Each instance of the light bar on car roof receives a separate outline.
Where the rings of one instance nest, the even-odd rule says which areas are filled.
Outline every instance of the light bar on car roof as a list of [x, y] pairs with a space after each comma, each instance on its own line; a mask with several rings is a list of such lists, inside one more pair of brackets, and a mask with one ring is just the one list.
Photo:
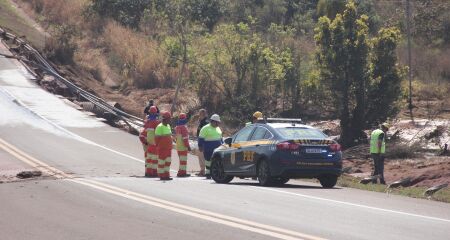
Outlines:
[[287, 118], [259, 118], [258, 121], [270, 122], [271, 123], [279, 122], [296, 123], [302, 123], [302, 120], [298, 118], [299, 119]]

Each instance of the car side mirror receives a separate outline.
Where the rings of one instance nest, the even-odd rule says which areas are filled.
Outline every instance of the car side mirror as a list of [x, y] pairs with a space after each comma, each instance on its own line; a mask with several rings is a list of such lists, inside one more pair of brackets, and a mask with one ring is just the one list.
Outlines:
[[229, 137], [224, 140], [225, 144], [228, 144], [226, 145], [231, 146], [232, 142], [232, 138], [230, 137]]

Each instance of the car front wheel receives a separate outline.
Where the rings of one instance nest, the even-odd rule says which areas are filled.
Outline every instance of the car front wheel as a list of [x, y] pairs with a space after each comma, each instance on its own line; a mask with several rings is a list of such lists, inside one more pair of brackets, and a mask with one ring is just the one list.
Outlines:
[[318, 178], [323, 188], [332, 188], [336, 185], [338, 178], [338, 176], [334, 175], [325, 175]]
[[234, 177], [225, 174], [223, 162], [220, 158], [214, 158], [211, 164], [211, 177], [216, 183], [225, 184], [231, 182]]

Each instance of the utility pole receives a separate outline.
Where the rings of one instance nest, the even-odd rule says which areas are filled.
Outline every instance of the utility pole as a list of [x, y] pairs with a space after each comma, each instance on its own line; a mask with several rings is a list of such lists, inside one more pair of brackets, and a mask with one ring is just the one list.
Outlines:
[[411, 38], [410, 21], [411, 17], [410, 4], [410, 0], [406, 0], [406, 9], [407, 19], [406, 23], [407, 29], [407, 33], [408, 61], [408, 68], [409, 88], [409, 93], [408, 106], [410, 113], [410, 117], [412, 121], [414, 121], [413, 114], [412, 94], [412, 73], [411, 54]]

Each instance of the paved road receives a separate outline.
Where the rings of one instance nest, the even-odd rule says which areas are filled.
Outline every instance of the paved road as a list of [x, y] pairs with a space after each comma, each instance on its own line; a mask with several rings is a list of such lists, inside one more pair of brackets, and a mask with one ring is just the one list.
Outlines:
[[[234, 180], [230, 185], [221, 185], [196, 177], [177, 179], [169, 182], [143, 178], [142, 150], [136, 137], [111, 127], [94, 118], [74, 109], [67, 101], [46, 92], [34, 84], [32, 77], [23, 70], [18, 63], [10, 59], [0, 58], [0, 173], [6, 174], [23, 169], [37, 168], [45, 173], [44, 177], [0, 184], [0, 239], [214, 239], [443, 239], [447, 239], [450, 234], [450, 205], [442, 203], [345, 188], [324, 189], [313, 183], [292, 180], [285, 187], [259, 188], [254, 180]], [[194, 158], [190, 155], [188, 164], [190, 170], [198, 169]], [[176, 157], [172, 169], [176, 170]], [[0, 44], [0, 51], [6, 50]]]

